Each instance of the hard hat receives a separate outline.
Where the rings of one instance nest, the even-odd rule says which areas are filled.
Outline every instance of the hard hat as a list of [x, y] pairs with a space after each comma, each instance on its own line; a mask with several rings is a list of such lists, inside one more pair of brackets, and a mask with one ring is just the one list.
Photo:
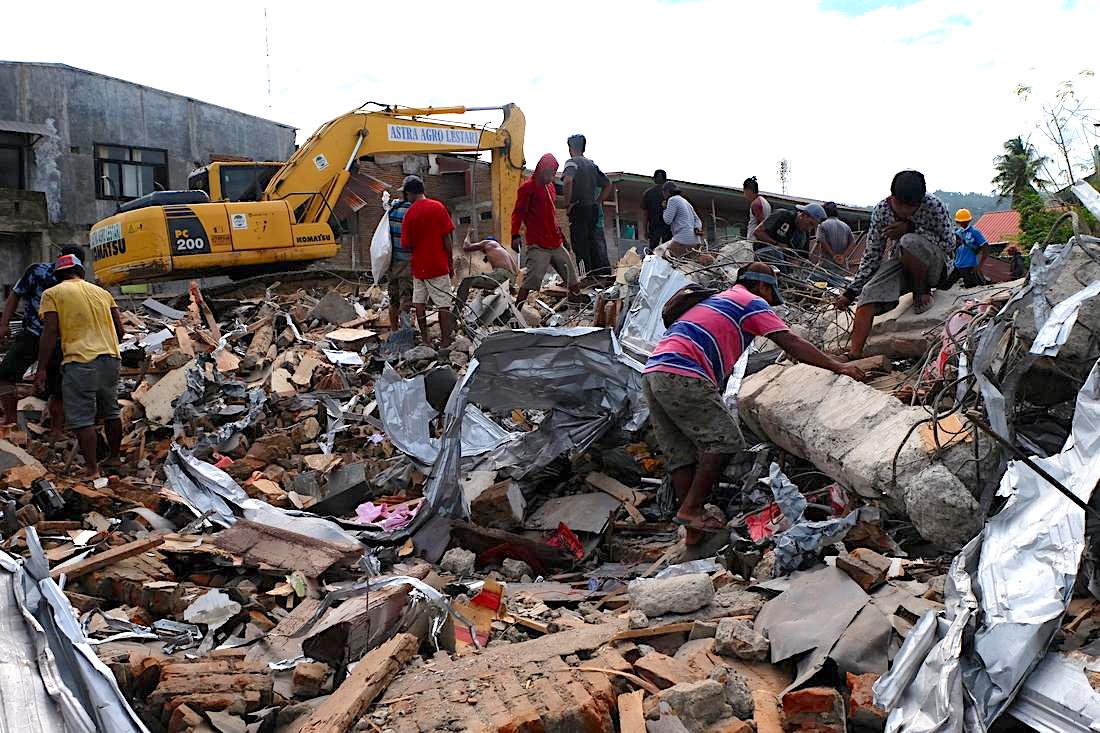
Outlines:
[[955, 214], [955, 222], [968, 222], [972, 220], [972, 216], [970, 211], [966, 208], [962, 208], [957, 210]]

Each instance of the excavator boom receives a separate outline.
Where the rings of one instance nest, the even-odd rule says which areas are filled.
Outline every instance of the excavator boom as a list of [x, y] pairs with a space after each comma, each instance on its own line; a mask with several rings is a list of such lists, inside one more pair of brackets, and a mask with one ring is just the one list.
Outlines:
[[[355, 110], [322, 125], [271, 177], [257, 201], [209, 201], [203, 192], [159, 192], [121, 206], [119, 212], [93, 226], [90, 238], [97, 279], [105, 285], [215, 274], [247, 274], [299, 267], [334, 255], [339, 250], [332, 227], [333, 209], [359, 160], [374, 154], [491, 152], [490, 172], [493, 222], [496, 238], [506, 241], [523, 169], [524, 115], [513, 103], [497, 107], [384, 108], [376, 111]], [[500, 109], [505, 118], [498, 128], [443, 121], [434, 116]]]

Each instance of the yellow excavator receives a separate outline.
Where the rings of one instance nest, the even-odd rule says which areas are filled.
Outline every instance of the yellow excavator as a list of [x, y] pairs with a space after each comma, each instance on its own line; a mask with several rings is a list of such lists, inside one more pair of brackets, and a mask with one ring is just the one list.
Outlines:
[[[490, 168], [493, 224], [498, 240], [506, 242], [524, 163], [523, 146], [525, 119], [519, 107], [509, 104], [499, 107], [382, 108], [374, 111], [356, 110], [322, 125], [286, 163], [213, 163], [191, 175], [189, 182], [196, 190], [155, 192], [121, 205], [117, 213], [95, 224], [90, 231], [90, 245], [97, 281], [104, 286], [211, 275], [248, 276], [304, 267], [310, 262], [331, 257], [338, 252], [339, 223], [332, 212], [359, 159], [380, 153], [492, 152]], [[503, 123], [496, 129], [433, 119], [433, 115], [450, 115], [495, 110], [503, 111]], [[241, 171], [251, 171], [251, 188], [241, 183]]]

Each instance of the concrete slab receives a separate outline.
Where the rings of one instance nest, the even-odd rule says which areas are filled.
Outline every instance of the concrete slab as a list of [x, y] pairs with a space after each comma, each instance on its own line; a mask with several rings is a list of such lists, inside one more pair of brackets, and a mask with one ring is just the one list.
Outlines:
[[[922, 408], [905, 406], [895, 398], [858, 382], [806, 365], [785, 366], [773, 365], [745, 379], [739, 397], [741, 416], [752, 429], [788, 451], [807, 459], [830, 477], [867, 498], [880, 499], [889, 511], [908, 516], [925, 540], [949, 549], [968, 541], [977, 531], [977, 504], [967, 486], [973, 482], [972, 445], [966, 443], [949, 446], [937, 457], [928, 451], [913, 426], [929, 416]], [[893, 481], [892, 462], [897, 451], [897, 480]]]

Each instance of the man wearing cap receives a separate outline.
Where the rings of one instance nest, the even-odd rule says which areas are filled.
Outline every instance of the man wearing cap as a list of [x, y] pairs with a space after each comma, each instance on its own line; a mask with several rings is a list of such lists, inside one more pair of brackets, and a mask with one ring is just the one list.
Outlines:
[[827, 218], [825, 210], [821, 204], [813, 203], [806, 205], [797, 205], [794, 211], [787, 209], [777, 209], [770, 214], [761, 226], [754, 231], [753, 238], [757, 242], [783, 249], [793, 249], [805, 254], [808, 249], [808, 236]]
[[[58, 282], [54, 274], [54, 263], [35, 263], [28, 267], [13, 288], [6, 301], [0, 321], [0, 342], [11, 337], [10, 323], [21, 300], [25, 302], [22, 318], [22, 331], [14, 340], [0, 365], [0, 402], [3, 408], [4, 423], [15, 423], [17, 418], [17, 399], [15, 384], [21, 380], [28, 367], [37, 360], [39, 348], [39, 341], [44, 325], [37, 314], [43, 293]], [[61, 440], [63, 418], [61, 390], [60, 357], [51, 366], [49, 377], [45, 383], [50, 419], [50, 440]], [[76, 245], [66, 245], [61, 250], [62, 255], [71, 254], [83, 258], [83, 249]]]
[[988, 242], [983, 233], [972, 225], [972, 215], [968, 209], [962, 208], [955, 213], [956, 228], [954, 232], [957, 245], [954, 263], [954, 270], [947, 283], [947, 288], [952, 286], [961, 278], [965, 287], [974, 287], [986, 284], [986, 280], [980, 270], [985, 260], [988, 249]]
[[666, 461], [666, 468], [681, 504], [674, 521], [688, 528], [687, 543], [697, 543], [701, 533], [721, 530], [726, 525], [720, 511], [705, 504], [730, 456], [744, 447], [739, 425], [723, 402], [722, 393], [730, 373], [755, 336], [766, 336], [796, 360], [862, 381], [866, 377], [856, 366], [833, 360], [793, 332], [769, 306], [783, 303], [772, 267], [757, 261], [740, 271], [735, 286], [705, 299], [681, 314], [665, 333], [648, 360], [643, 373], [643, 391], [650, 409], [650, 417]]
[[401, 246], [411, 251], [411, 270], [413, 278], [412, 300], [422, 339], [426, 344], [430, 343], [427, 321], [426, 306], [429, 301], [436, 306], [441, 335], [440, 344], [443, 348], [449, 347], [452, 341], [453, 319], [451, 309], [453, 298], [451, 275], [453, 271], [452, 253], [452, 234], [455, 227], [445, 204], [426, 196], [423, 181], [417, 178], [404, 183], [404, 191], [413, 201], [402, 221]]
[[404, 216], [413, 203], [405, 186], [413, 181], [420, 181], [419, 177], [412, 175], [405, 177], [400, 190], [403, 196], [391, 204], [388, 214], [392, 255], [390, 267], [387, 277], [387, 287], [389, 303], [389, 317], [390, 327], [396, 330], [399, 326], [400, 314], [409, 312], [412, 302], [413, 279], [411, 272], [411, 251], [401, 246], [401, 239]]
[[524, 243], [521, 228], [525, 231], [526, 246], [524, 261], [526, 273], [517, 296], [517, 302], [521, 303], [525, 301], [529, 293], [540, 289], [547, 270], [552, 267], [559, 275], [569, 291], [569, 298], [574, 301], [584, 300], [580, 294], [578, 277], [572, 258], [563, 245], [564, 237], [558, 224], [555, 206], [556, 195], [553, 182], [559, 161], [548, 152], [540, 158], [533, 175], [519, 187], [511, 224], [512, 246], [517, 252]]
[[39, 313], [44, 323], [34, 384], [40, 389], [44, 386], [56, 341], [60, 337], [62, 357], [62, 391], [67, 425], [76, 435], [88, 476], [96, 477], [99, 473], [95, 424], [98, 415], [105, 421], [110, 464], [119, 464], [122, 433], [118, 396], [120, 361], [119, 343], [124, 333], [118, 309], [111, 295], [105, 290], [84, 280], [84, 267], [80, 259], [71, 253], [60, 256], [53, 269], [59, 283], [43, 292]]

